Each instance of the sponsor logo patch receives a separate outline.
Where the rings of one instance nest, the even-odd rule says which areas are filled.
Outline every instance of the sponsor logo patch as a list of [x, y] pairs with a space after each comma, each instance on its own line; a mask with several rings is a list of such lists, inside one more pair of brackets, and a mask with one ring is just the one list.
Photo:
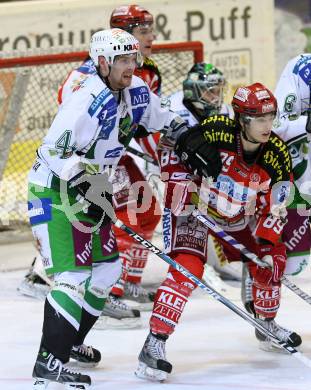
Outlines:
[[89, 115], [92, 117], [98, 109], [103, 103], [104, 101], [110, 93], [109, 89], [107, 88], [105, 88], [105, 89], [101, 91], [99, 95], [96, 96], [93, 102], [90, 106], [88, 110]]
[[243, 102], [246, 102], [249, 94], [250, 92], [251, 91], [245, 88], [241, 87], [240, 86], [233, 97]]
[[270, 97], [270, 96], [267, 90], [261, 90], [256, 92], [255, 93], [255, 94], [258, 100], [260, 100], [269, 99]]
[[131, 103], [133, 107], [141, 104], [145, 105], [149, 104], [150, 99], [149, 95], [149, 91], [147, 87], [143, 86], [135, 88], [131, 89], [130, 88]]
[[120, 156], [123, 149], [123, 147], [117, 147], [117, 148], [109, 150], [108, 149], [105, 155], [105, 158], [116, 158]]
[[41, 199], [36, 199], [28, 202], [28, 215], [30, 220], [30, 224], [33, 225], [49, 222], [52, 218], [52, 199], [50, 198], [43, 198]]
[[275, 111], [275, 107], [273, 103], [267, 103], [269, 104], [264, 104], [262, 107], [262, 113], [266, 113], [273, 112]]

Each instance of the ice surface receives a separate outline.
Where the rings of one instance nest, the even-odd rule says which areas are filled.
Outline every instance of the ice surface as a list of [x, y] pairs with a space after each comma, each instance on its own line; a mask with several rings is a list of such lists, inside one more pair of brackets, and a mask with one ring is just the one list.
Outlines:
[[[250, 325], [202, 291], [196, 291], [187, 306], [179, 326], [167, 343], [167, 357], [173, 365], [173, 372], [165, 384], [146, 382], [135, 377], [134, 373], [137, 363], [137, 357], [148, 332], [148, 322], [150, 313], [142, 313], [144, 328], [136, 330], [121, 330], [91, 331], [86, 341], [100, 350], [102, 354], [102, 361], [96, 369], [86, 371], [92, 378], [93, 384], [92, 389], [143, 390], [147, 389], [176, 390], [204, 389], [209, 390], [306, 390], [311, 389], [311, 370], [292, 356], [278, 353], [269, 353], [259, 350], [253, 329]], [[32, 370], [40, 340], [43, 310], [43, 302], [22, 296], [15, 290], [26, 271], [18, 270], [0, 273], [0, 316], [1, 320], [0, 353], [0, 390], [23, 390], [32, 388]], [[311, 306], [284, 288], [283, 300], [278, 317], [278, 323], [294, 330], [302, 336], [303, 340], [302, 352], [311, 359]], [[22, 253], [31, 253], [30, 242], [14, 246], [10, 252], [0, 247], [0, 259], [5, 252], [11, 262], [19, 263]], [[148, 282], [152, 281], [151, 274], [157, 273], [158, 277], [165, 274], [165, 266], [162, 260], [153, 257], [149, 265], [149, 274], [145, 277]], [[311, 294], [311, 271], [307, 269], [305, 273], [292, 279], [297, 285]], [[239, 305], [239, 288], [231, 288], [228, 294]], [[64, 389], [61, 385], [50, 384], [48, 390]]]

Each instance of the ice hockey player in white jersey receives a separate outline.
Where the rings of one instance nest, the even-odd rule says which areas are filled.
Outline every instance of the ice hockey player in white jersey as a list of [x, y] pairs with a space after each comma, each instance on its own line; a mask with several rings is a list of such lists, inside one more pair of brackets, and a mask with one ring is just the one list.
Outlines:
[[[135, 328], [141, 326], [140, 310], [152, 310], [154, 293], [144, 288], [141, 283], [143, 272], [147, 264], [148, 252], [144, 247], [120, 229], [114, 227], [119, 253], [122, 263], [123, 272], [120, 278], [111, 290], [102, 313], [95, 325], [96, 329], [119, 328]], [[131, 227], [139, 234], [148, 240], [152, 239], [153, 233], [161, 218], [160, 206], [154, 195], [149, 209], [142, 213], [136, 213], [136, 222], [133, 226], [128, 218], [127, 210], [129, 199], [129, 190], [133, 183], [145, 180], [144, 191], [152, 192], [152, 188], [147, 184], [146, 177], [149, 172], [145, 172], [145, 161], [138, 157], [127, 153], [121, 157], [115, 172], [113, 184], [116, 189], [113, 195], [114, 209], [118, 218]], [[132, 34], [139, 41], [141, 53], [143, 57], [143, 65], [135, 69], [134, 75], [143, 79], [154, 93], [159, 96], [161, 89], [161, 76], [157, 65], [150, 57], [153, 42], [155, 38], [154, 29], [154, 17], [144, 8], [137, 5], [115, 7], [110, 18], [110, 28], [119, 28]], [[49, 287], [46, 283], [48, 279], [45, 274], [40, 268], [41, 260], [38, 253], [32, 266], [17, 289], [24, 295], [40, 298], [48, 293]], [[58, 98], [59, 104], [78, 89], [80, 84], [89, 74], [97, 73], [92, 60], [89, 56], [86, 60], [69, 74], [59, 89]], [[156, 148], [160, 137], [160, 133], [153, 133], [146, 137], [132, 140], [130, 146], [149, 154], [152, 159], [157, 161]], [[122, 298], [135, 302], [135, 308], [131, 307]], [[159, 168], [153, 165], [155, 171], [159, 172]], [[150, 163], [148, 169], [150, 172]]]
[[96, 321], [102, 310], [110, 288], [120, 276], [121, 267], [114, 235], [111, 226], [111, 218], [115, 218], [111, 202], [112, 185], [109, 179], [111, 174], [133, 136], [140, 137], [152, 132], [163, 131], [173, 142], [187, 127], [178, 115], [162, 107], [159, 99], [140, 78], [133, 76], [134, 71], [140, 60], [138, 41], [130, 34], [120, 29], [97, 31], [91, 38], [90, 55], [96, 67], [96, 73], [82, 80], [74, 93], [64, 100], [47, 134], [37, 152], [37, 158], [29, 174], [29, 188], [28, 207], [31, 226], [48, 276], [54, 275], [54, 284], [45, 301], [43, 326], [41, 343], [33, 371], [34, 389], [46, 388], [50, 381], [62, 384], [68, 388], [85, 389], [91, 385], [91, 378], [87, 375], [72, 371], [64, 365], [72, 358], [84, 366], [96, 366], [100, 361], [101, 355], [98, 350], [84, 344], [84, 339]]
[[[169, 96], [170, 108], [177, 113], [187, 122], [189, 126], [193, 126], [203, 121], [206, 117], [221, 114], [228, 116], [232, 119], [234, 116], [233, 108], [228, 104], [224, 103], [224, 95], [226, 87], [226, 81], [222, 72], [212, 64], [201, 62], [193, 65], [190, 69], [183, 83], [183, 89]], [[237, 280], [241, 279], [241, 263], [228, 263], [224, 255], [221, 247], [214, 237], [209, 236], [209, 262], [205, 264], [204, 279], [215, 288], [222, 291], [226, 291], [229, 286], [220, 279], [218, 275], [225, 280], [228, 279]]]
[[285, 67], [277, 84], [275, 95], [278, 101], [280, 113], [280, 120], [274, 130], [287, 144], [291, 153], [295, 186], [295, 196], [292, 203], [288, 206], [288, 222], [285, 227], [283, 235], [283, 239], [287, 248], [288, 261], [285, 273], [289, 275], [295, 275], [299, 273], [307, 266], [310, 256], [311, 233], [308, 218], [310, 218], [311, 196], [311, 120], [310, 104], [311, 100], [311, 53], [306, 53], [298, 56], [290, 60]]
[[[275, 92], [275, 97], [277, 98], [279, 111], [279, 119], [274, 126], [274, 132], [284, 140], [288, 146], [291, 155], [292, 161], [295, 189], [292, 193], [291, 201], [287, 208], [287, 222], [283, 230], [282, 239], [286, 246], [287, 250], [287, 262], [285, 272], [288, 275], [296, 275], [306, 268], [309, 262], [311, 237], [309, 217], [310, 219], [311, 187], [311, 151], [310, 142], [311, 138], [310, 103], [311, 67], [311, 53], [305, 53], [292, 58], [286, 65], [278, 81]], [[251, 287], [252, 281], [246, 273], [246, 284], [242, 283], [246, 293], [242, 295], [247, 307], [252, 304]]]

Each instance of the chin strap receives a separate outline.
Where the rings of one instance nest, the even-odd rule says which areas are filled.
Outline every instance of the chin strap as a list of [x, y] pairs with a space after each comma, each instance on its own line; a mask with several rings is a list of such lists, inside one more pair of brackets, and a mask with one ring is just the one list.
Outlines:
[[253, 141], [248, 138], [245, 130], [241, 130], [242, 136], [244, 139], [245, 140], [251, 143], [256, 144], [261, 144], [261, 142], [255, 141]]

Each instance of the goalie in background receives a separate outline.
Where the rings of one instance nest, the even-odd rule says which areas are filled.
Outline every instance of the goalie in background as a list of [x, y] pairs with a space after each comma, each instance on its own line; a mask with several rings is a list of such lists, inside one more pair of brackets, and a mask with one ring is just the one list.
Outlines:
[[[218, 114], [222, 114], [232, 119], [234, 115], [232, 108], [229, 104], [224, 103], [224, 98], [227, 89], [226, 80], [222, 72], [212, 64], [201, 62], [193, 65], [189, 70], [187, 76], [183, 82], [183, 90], [175, 93], [169, 97], [170, 107], [173, 111], [177, 113], [191, 126], [198, 124], [208, 117]], [[240, 263], [229, 263], [224, 254], [222, 247], [215, 237], [209, 236], [208, 255], [208, 261], [205, 265], [205, 269], [203, 277], [208, 283], [213, 285], [219, 291], [227, 291], [230, 286], [222, 281], [228, 280], [241, 281], [242, 267]]]

